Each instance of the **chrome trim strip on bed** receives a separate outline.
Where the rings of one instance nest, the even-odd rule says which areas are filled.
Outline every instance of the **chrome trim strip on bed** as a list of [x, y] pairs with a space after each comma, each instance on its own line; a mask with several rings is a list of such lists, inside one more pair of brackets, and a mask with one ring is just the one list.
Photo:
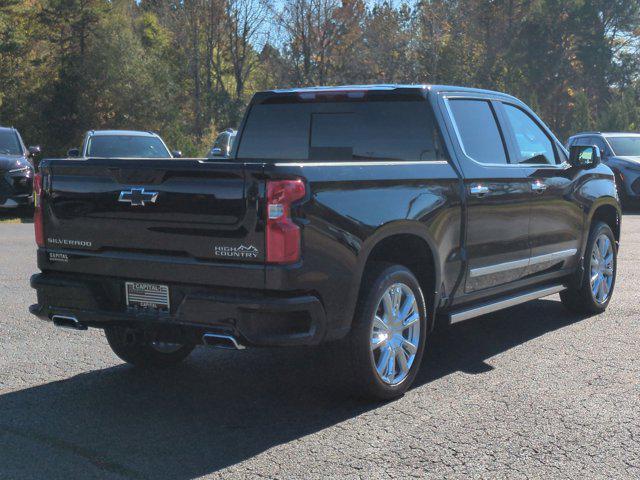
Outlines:
[[554, 286], [526, 292], [480, 305], [466, 310], [455, 312], [450, 315], [450, 323], [452, 324], [493, 312], [533, 300], [549, 296], [567, 289], [564, 285], [556, 285]]
[[542, 255], [525, 259], [507, 262], [499, 264], [476, 268], [470, 270], [469, 276], [473, 278], [520, 268], [524, 268], [533, 265], [554, 261], [559, 261], [573, 256], [577, 253], [577, 249], [574, 248]]

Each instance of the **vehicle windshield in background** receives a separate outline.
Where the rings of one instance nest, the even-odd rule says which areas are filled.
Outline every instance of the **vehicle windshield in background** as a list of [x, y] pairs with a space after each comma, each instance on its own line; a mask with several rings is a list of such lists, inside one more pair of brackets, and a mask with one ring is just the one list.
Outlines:
[[640, 157], [640, 136], [619, 137], [618, 136], [614, 137], [606, 137], [613, 150], [616, 156], [629, 156]]
[[435, 160], [438, 156], [434, 139], [435, 126], [431, 110], [427, 103], [421, 99], [394, 101], [366, 101], [278, 103], [272, 102], [252, 106], [239, 145], [238, 158], [243, 159], [333, 161], [365, 160], [393, 160], [406, 161]]
[[90, 138], [87, 148], [86, 157], [93, 157], [120, 158], [172, 158], [170, 153], [159, 138], [147, 136], [109, 135], [99, 136], [97, 135]]
[[13, 155], [22, 155], [22, 150], [20, 146], [17, 136], [14, 131], [10, 130], [0, 130], [0, 154]]

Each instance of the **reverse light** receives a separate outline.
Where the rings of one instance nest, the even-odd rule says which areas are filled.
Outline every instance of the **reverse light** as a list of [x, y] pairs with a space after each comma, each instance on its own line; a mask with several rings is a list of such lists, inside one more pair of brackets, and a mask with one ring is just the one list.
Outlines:
[[42, 173], [35, 173], [33, 181], [34, 209], [34, 226], [36, 243], [38, 247], [44, 247], [45, 245], [44, 237], [43, 218], [42, 195]]
[[301, 179], [294, 180], [273, 180], [267, 181], [267, 208], [266, 231], [266, 263], [282, 264], [293, 263], [300, 259], [300, 228], [291, 219], [291, 205], [305, 196], [305, 185]]

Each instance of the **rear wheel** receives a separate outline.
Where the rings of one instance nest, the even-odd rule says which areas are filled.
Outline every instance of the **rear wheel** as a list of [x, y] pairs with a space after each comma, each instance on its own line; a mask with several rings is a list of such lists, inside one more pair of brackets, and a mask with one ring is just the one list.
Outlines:
[[568, 289], [561, 293], [561, 300], [567, 309], [580, 313], [587, 314], [603, 312], [607, 307], [611, 299], [615, 283], [617, 267], [617, 254], [615, 238], [609, 226], [601, 222], [597, 222], [591, 227], [584, 260], [584, 273], [581, 284]]
[[412, 384], [418, 371], [424, 350], [427, 326], [426, 321], [426, 308], [422, 292], [417, 280], [410, 270], [401, 265], [375, 264], [366, 275], [352, 330], [340, 347], [342, 358], [346, 357], [344, 362], [347, 369], [350, 389], [359, 396], [377, 399], [390, 399], [403, 395]]
[[117, 326], [105, 328], [105, 335], [110, 346], [115, 354], [120, 358], [126, 362], [140, 367], [153, 368], [158, 368], [167, 367], [179, 363], [187, 357], [195, 347], [193, 344], [184, 344], [155, 341], [151, 341], [145, 338], [144, 332], [126, 327]]

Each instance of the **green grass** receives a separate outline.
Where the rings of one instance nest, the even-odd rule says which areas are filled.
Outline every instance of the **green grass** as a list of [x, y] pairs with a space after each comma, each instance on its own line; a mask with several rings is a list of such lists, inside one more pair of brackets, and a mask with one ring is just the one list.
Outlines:
[[0, 217], [0, 224], [10, 224], [23, 223], [23, 220], [25, 219], [17, 218], [6, 217], [2, 216], [4, 217]]

